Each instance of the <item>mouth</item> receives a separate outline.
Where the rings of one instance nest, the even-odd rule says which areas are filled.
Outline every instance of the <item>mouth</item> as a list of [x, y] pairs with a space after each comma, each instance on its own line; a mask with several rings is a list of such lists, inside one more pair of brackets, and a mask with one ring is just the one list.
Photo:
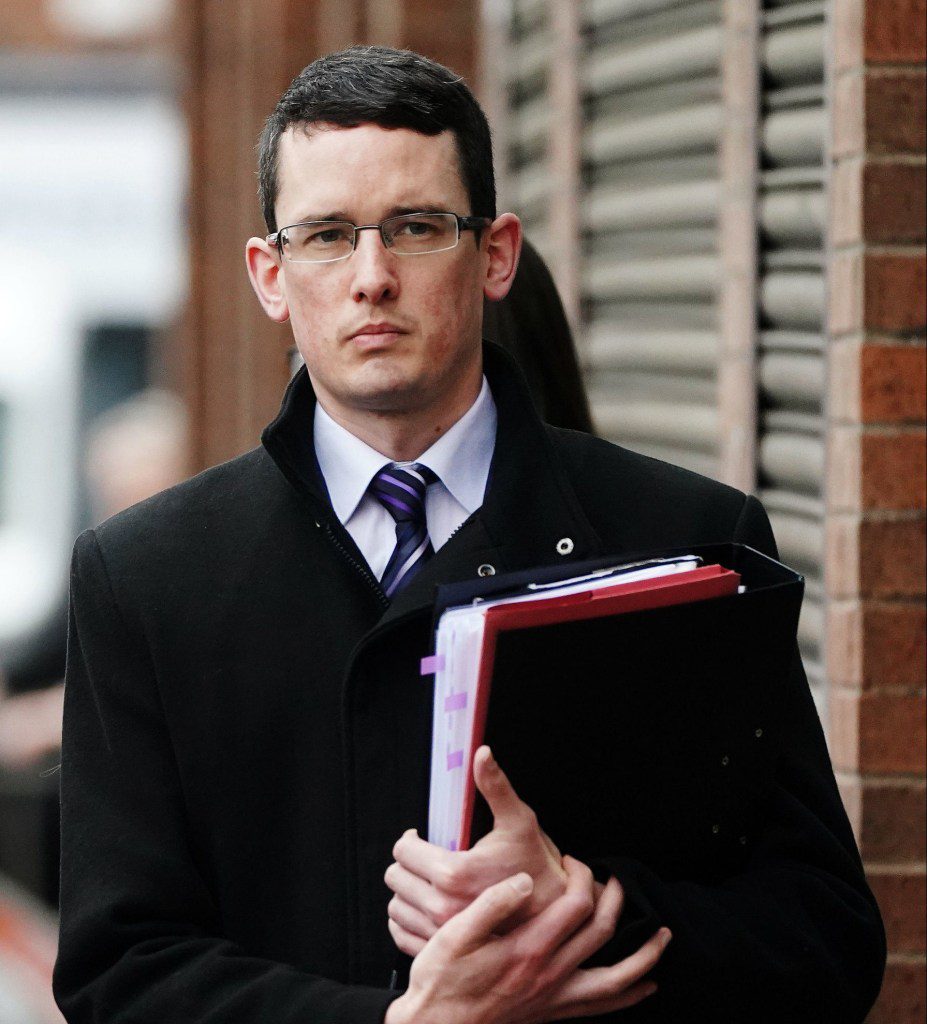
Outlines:
[[402, 336], [408, 332], [397, 325], [387, 322], [365, 324], [348, 336], [349, 340], [362, 349], [367, 349], [385, 347], [394, 343]]

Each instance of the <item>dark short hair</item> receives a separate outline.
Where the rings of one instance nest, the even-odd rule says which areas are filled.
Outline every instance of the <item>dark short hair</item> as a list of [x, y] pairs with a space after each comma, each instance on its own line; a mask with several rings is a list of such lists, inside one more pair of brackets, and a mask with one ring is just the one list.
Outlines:
[[259, 197], [268, 231], [277, 231], [274, 209], [279, 190], [278, 155], [280, 137], [293, 125], [330, 124], [346, 128], [372, 123], [388, 129], [405, 128], [433, 137], [449, 129], [454, 134], [462, 181], [469, 195], [470, 211], [452, 211], [496, 218], [496, 199], [490, 130], [484, 112], [461, 77], [440, 64], [414, 52], [376, 46], [357, 46], [319, 58], [305, 68], [293, 81], [266, 122], [259, 142]]

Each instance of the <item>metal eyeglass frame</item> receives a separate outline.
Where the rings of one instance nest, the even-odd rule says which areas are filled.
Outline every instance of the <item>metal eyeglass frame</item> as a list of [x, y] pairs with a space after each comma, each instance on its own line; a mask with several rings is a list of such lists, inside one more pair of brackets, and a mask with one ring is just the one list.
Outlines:
[[[378, 230], [385, 249], [399, 256], [428, 255], [452, 249], [459, 244], [461, 231], [479, 231], [487, 227], [493, 222], [489, 217], [463, 216], [447, 211], [436, 211], [432, 210], [398, 215], [387, 218], [378, 224], [356, 225], [348, 221], [324, 220], [298, 222], [281, 228], [265, 237], [267, 244], [276, 247], [281, 258], [293, 263], [327, 263], [349, 259], [356, 249], [357, 233], [363, 230]], [[286, 230], [310, 224], [320, 225], [331, 224], [352, 226], [354, 232], [351, 251], [345, 255], [323, 260], [292, 260], [284, 254], [281, 236]], [[415, 253], [411, 252], [405, 253], [397, 251], [388, 243], [382, 226], [391, 221], [426, 216], [440, 216], [455, 217], [457, 229], [457, 236], [453, 244], [439, 249]]]

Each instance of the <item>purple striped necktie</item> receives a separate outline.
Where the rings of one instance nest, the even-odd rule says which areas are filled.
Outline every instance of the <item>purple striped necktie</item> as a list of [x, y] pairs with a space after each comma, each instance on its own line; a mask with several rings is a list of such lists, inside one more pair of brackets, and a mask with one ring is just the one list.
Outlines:
[[425, 466], [414, 463], [400, 466], [392, 462], [377, 473], [369, 486], [369, 490], [392, 516], [395, 521], [396, 545], [380, 581], [387, 596], [391, 597], [410, 582], [434, 552], [427, 530], [425, 507], [425, 495], [428, 485], [438, 480], [436, 474]]

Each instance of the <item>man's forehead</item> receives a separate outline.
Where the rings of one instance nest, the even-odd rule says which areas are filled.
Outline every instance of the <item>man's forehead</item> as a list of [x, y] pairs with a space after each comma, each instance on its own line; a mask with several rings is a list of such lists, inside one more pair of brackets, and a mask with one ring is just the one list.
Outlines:
[[324, 124], [291, 125], [281, 138], [278, 161], [278, 197], [287, 204], [311, 202], [341, 207], [347, 200], [379, 200], [398, 207], [442, 200], [455, 203], [466, 196], [454, 136], [449, 130], [432, 137], [406, 128], [388, 129], [371, 123], [349, 128]]

